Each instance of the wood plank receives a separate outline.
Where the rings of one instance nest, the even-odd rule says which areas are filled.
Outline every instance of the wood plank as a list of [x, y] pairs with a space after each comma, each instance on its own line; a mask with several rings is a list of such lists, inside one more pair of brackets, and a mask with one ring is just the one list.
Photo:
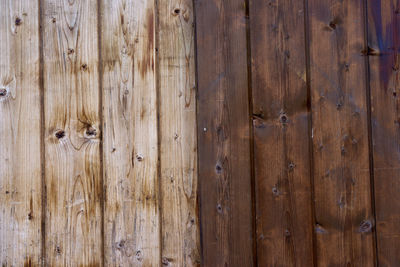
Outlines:
[[46, 265], [53, 266], [98, 266], [102, 265], [101, 208], [101, 197], [102, 193], [101, 182], [100, 139], [101, 135], [99, 109], [100, 98], [99, 94], [98, 63], [97, 5], [95, 1], [67, 1], [59, 0], [55, 1], [45, 0], [42, 2], [43, 58], [45, 126], [45, 156], [46, 160], [45, 169], [47, 195], [46, 218]]
[[41, 155], [41, 133], [40, 126], [41, 118], [39, 76], [39, 7], [37, 1], [0, 1], [0, 116], [0, 163], [0, 262], [0, 266], [39, 266], [41, 259]]
[[162, 231], [162, 264], [174, 266], [198, 266], [200, 262], [200, 251], [199, 224], [197, 212], [197, 138], [196, 115], [196, 94], [194, 48], [194, 17], [192, 0], [169, 0], [158, 2], [157, 12], [158, 16], [158, 86], [159, 90], [160, 146], [161, 201]]
[[327, 1], [309, 0], [308, 5], [310, 32], [310, 62], [313, 151], [314, 165], [313, 172], [314, 180], [316, 253], [317, 251], [317, 266], [374, 266], [374, 245], [373, 230], [374, 218], [372, 211], [369, 162], [368, 121], [366, 73], [366, 63], [362, 52], [365, 47], [364, 26], [365, 28], [364, 4], [362, 0], [339, 1], [341, 0]]
[[313, 243], [310, 163], [309, 146], [309, 128], [308, 93], [306, 79], [306, 63], [304, 21], [305, 9], [303, 1], [279, 0], [267, 4], [261, 0], [250, 0], [250, 20], [253, 116], [255, 181], [256, 191], [257, 245], [258, 265], [263, 266], [313, 266]]
[[154, 1], [141, 0], [137, 1], [112, 1], [102, 0], [101, 5], [101, 52], [104, 122], [104, 182], [106, 191], [105, 216], [105, 266], [158, 266], [160, 262], [159, 196], [158, 165], [157, 112], [155, 62], [155, 10]]
[[247, 51], [246, 44], [246, 13], [243, 1], [235, 0], [230, 1], [216, 0], [208, 1], [195, 1], [197, 36], [198, 91], [198, 138], [200, 213], [202, 232], [202, 265], [207, 266], [253, 266], [253, 245], [251, 183], [250, 126], [248, 95]]
[[370, 79], [372, 122], [373, 149], [376, 211], [377, 228], [378, 262], [379, 266], [396, 266], [400, 261], [400, 252], [399, 236], [400, 214], [399, 193], [400, 185], [399, 180], [400, 176], [399, 123], [399, 96], [400, 92], [399, 71], [400, 27], [399, 2], [391, 0], [368, 1], [368, 35]]

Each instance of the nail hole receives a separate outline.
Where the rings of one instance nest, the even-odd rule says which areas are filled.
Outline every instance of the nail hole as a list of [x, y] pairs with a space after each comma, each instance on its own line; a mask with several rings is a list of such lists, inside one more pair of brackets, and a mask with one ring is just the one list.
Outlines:
[[217, 209], [218, 213], [222, 213], [222, 207], [219, 203], [217, 206]]
[[143, 156], [138, 154], [136, 157], [139, 162], [143, 161]]
[[277, 187], [274, 186], [272, 189], [272, 193], [276, 196], [280, 195], [279, 194], [279, 189], [278, 191]]
[[0, 96], [6, 96], [7, 94], [7, 89], [5, 88], [0, 88]]
[[87, 64], [82, 64], [81, 67], [82, 70], [85, 71], [89, 68], [88, 67]]
[[282, 114], [280, 117], [281, 124], [282, 123], [287, 123], [288, 119], [289, 118], [285, 115], [287, 114]]
[[125, 245], [125, 241], [123, 240], [121, 240], [121, 241], [117, 243], [117, 248], [118, 250], [122, 249]]
[[61, 254], [61, 248], [58, 246], [55, 247], [55, 251], [57, 254]]
[[360, 232], [370, 232], [372, 228], [372, 224], [370, 220], [365, 220], [361, 222], [359, 229]]
[[333, 29], [336, 29], [336, 25], [333, 21], [329, 23], [329, 27]]
[[33, 218], [32, 212], [29, 212], [28, 216], [28, 220], [32, 220]]
[[180, 9], [179, 8], [175, 8], [174, 10], [174, 14], [176, 14], [176, 15], [180, 14]]
[[217, 164], [215, 168], [217, 173], [220, 174], [222, 171], [222, 166], [221, 168], [220, 164]]
[[17, 26], [21, 25], [22, 21], [19, 17], [16, 17], [15, 21], [15, 25]]
[[288, 166], [289, 170], [291, 171], [295, 168], [295, 164], [292, 162], [290, 162]]
[[86, 133], [87, 136], [96, 136], [97, 133], [95, 128], [94, 128], [90, 126], [90, 127], [87, 128]]
[[55, 136], [59, 139], [63, 138], [64, 136], [65, 138], [65, 131], [61, 130], [58, 130], [55, 134]]
[[53, 17], [52, 19], [52, 23], [55, 23], [56, 22], [56, 18]]

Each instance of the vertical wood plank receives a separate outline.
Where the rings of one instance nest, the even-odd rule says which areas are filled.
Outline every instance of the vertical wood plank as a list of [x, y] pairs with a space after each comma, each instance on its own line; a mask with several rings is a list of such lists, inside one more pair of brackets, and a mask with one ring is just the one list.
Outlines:
[[138, 0], [119, 0], [113, 1], [101, 0], [101, 43], [104, 126], [104, 182], [106, 191], [105, 216], [105, 266], [158, 266], [160, 262], [159, 195], [158, 164], [157, 112], [155, 62], [155, 10], [154, 1]]
[[400, 175], [399, 122], [399, 98], [400, 92], [399, 71], [400, 59], [399, 55], [400, 43], [400, 18], [399, 14], [400, 6], [399, 1], [389, 0], [372, 1], [368, 0], [368, 50], [370, 73], [371, 108], [374, 168], [377, 232], [378, 258], [378, 266], [397, 266], [400, 261], [400, 249], [399, 236], [400, 214], [399, 193], [400, 185], [399, 181]]
[[310, 66], [312, 109], [312, 125], [314, 170], [315, 218], [316, 222], [315, 229], [317, 252], [317, 266], [374, 266], [373, 215], [371, 209], [371, 196], [369, 164], [366, 83], [366, 66], [362, 52], [365, 46], [364, 26], [364, 5], [362, 0], [338, 1], [328, 1], [308, 0], [310, 32]]
[[199, 0], [195, 2], [197, 30], [198, 99], [199, 180], [200, 210], [203, 249], [202, 253], [204, 266], [253, 266], [251, 178], [249, 113], [248, 98], [247, 52], [246, 43], [246, 16], [244, 1], [234, 0], [230, 1], [216, 0], [205, 1]]
[[41, 120], [39, 76], [39, 7], [37, 1], [0, 1], [0, 136], [0, 266], [36, 266], [40, 265], [41, 241], [41, 140], [40, 124]]
[[162, 264], [170, 266], [198, 266], [200, 261], [199, 223], [197, 213], [197, 147], [195, 70], [194, 49], [194, 17], [192, 0], [169, 0], [165, 1], [158, 1], [158, 32], [158, 72], [160, 131], [160, 160], [161, 184], [160, 188], [162, 219]]
[[102, 262], [101, 219], [101, 193], [100, 138], [101, 134], [100, 130], [98, 70], [98, 61], [97, 6], [96, 1], [81, 0], [73, 1], [60, 0], [54, 1], [42, 0], [42, 8], [44, 97], [45, 119], [45, 170], [47, 195], [46, 218], [46, 263], [50, 266], [100, 266]]
[[306, 57], [304, 23], [305, 9], [303, 1], [280, 0], [267, 3], [261, 0], [250, 0], [250, 24], [253, 110], [254, 154], [256, 194], [257, 242], [258, 265], [263, 266], [309, 266], [313, 265], [311, 182], [310, 171], [308, 95], [306, 80]]

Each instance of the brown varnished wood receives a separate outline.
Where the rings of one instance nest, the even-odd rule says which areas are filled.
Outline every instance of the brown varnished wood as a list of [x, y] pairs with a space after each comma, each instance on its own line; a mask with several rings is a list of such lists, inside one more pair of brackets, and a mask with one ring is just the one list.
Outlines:
[[369, 60], [371, 100], [371, 118], [373, 149], [376, 210], [377, 244], [377, 256], [379, 266], [397, 266], [400, 261], [399, 227], [400, 223], [399, 212], [400, 212], [399, 195], [400, 184], [398, 180], [400, 176], [399, 123], [399, 86], [399, 69], [400, 29], [399, 2], [390, 0], [372, 1], [368, 0], [368, 49], [365, 53]]
[[303, 1], [280, 0], [267, 3], [259, 0], [250, 0], [250, 27], [253, 115], [255, 184], [256, 188], [257, 260], [259, 266], [309, 266], [313, 265], [311, 184], [309, 142], [309, 120], [306, 64], [305, 33], [304, 29], [305, 9]]
[[246, 27], [246, 7], [244, 2], [235, 0], [230, 1], [213, 0], [209, 1], [195, 1], [197, 29], [198, 118], [199, 177], [200, 210], [202, 241], [202, 266], [253, 266], [253, 255], [251, 185], [250, 142], [248, 90]]
[[309, 23], [310, 79], [312, 119], [313, 161], [315, 220], [314, 230], [316, 238], [316, 265], [321, 266], [374, 266], [374, 217], [372, 211], [368, 140], [366, 65], [362, 51], [365, 47], [364, 24], [364, 2], [359, 0], [343, 1], [326, 1], [308, 0]]

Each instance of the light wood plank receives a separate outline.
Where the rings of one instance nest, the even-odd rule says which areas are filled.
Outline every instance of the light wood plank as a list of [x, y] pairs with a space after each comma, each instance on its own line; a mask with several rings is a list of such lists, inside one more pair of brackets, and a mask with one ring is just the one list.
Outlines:
[[40, 125], [41, 119], [39, 77], [39, 9], [37, 1], [0, 1], [0, 156], [0, 266], [36, 266], [40, 264], [41, 242], [41, 155], [41, 134]]
[[195, 68], [194, 51], [194, 18], [192, 0], [168, 0], [158, 2], [158, 40], [159, 56], [158, 64], [160, 131], [160, 161], [161, 181], [162, 239], [162, 263], [166, 266], [198, 266], [200, 261], [199, 223], [197, 213], [197, 157]]
[[98, 67], [97, 1], [81, 0], [72, 1], [60, 0], [53, 1], [47, 0], [42, 0], [43, 54], [45, 127], [45, 170], [47, 195], [46, 218], [46, 264], [50, 266], [100, 266], [102, 262], [101, 215], [101, 195], [100, 134]]
[[155, 13], [154, 1], [138, 0], [118, 0], [114, 1], [102, 0], [101, 5], [101, 44], [104, 123], [104, 173], [106, 194], [105, 213], [105, 266], [158, 266], [160, 262], [159, 196], [158, 163], [157, 113], [155, 63]]
[[315, 207], [316, 265], [321, 266], [374, 266], [374, 217], [372, 211], [369, 162], [368, 120], [367, 108], [366, 63], [362, 53], [365, 45], [364, 26], [364, 2], [360, 0], [341, 1], [337, 0], [330, 1], [308, 0], [310, 33], [310, 74], [312, 122], [313, 154], [314, 162], [313, 166]]

